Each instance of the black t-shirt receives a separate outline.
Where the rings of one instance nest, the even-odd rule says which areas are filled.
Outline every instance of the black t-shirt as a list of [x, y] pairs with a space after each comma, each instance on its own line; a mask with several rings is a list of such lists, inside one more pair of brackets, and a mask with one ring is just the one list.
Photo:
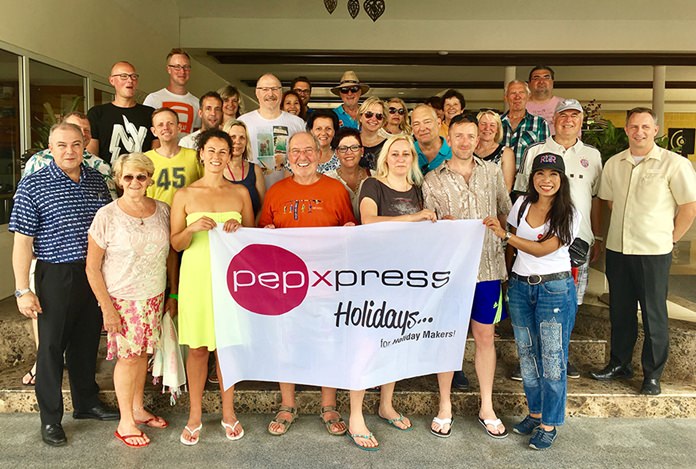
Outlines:
[[423, 199], [420, 187], [412, 186], [410, 190], [405, 192], [397, 191], [389, 187], [375, 178], [369, 177], [363, 183], [360, 192], [360, 201], [366, 197], [372, 199], [376, 204], [378, 208], [377, 216], [397, 216], [416, 213], [423, 209]]
[[118, 107], [111, 103], [93, 106], [88, 113], [88, 118], [90, 122], [92, 137], [99, 141], [99, 157], [108, 162], [113, 163], [119, 155], [136, 152], [145, 152], [151, 149], [154, 136], [150, 131], [152, 114], [155, 110], [151, 107], [140, 104], [130, 108]]

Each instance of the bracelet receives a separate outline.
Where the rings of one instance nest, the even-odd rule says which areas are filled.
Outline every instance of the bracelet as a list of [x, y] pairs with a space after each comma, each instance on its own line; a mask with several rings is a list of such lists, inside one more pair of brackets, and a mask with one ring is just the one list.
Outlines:
[[178, 294], [174, 293], [170, 293], [168, 296], [169, 298], [174, 299], [178, 301], [179, 297], [178, 298]]
[[602, 242], [604, 241], [604, 237], [599, 235], [593, 235], [596, 242], [597, 241], [602, 241]]

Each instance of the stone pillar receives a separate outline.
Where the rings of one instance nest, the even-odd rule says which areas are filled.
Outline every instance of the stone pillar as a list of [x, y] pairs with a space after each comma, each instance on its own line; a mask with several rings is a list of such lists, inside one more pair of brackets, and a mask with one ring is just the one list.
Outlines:
[[666, 132], [666, 128], [664, 125], [664, 113], [665, 93], [666, 71], [666, 66], [661, 66], [655, 65], [653, 68], [653, 84], [652, 107], [658, 118], [658, 124], [660, 127], [662, 133]]
[[[504, 86], [506, 86], [511, 81], [515, 80], [516, 78], [516, 66], [507, 66], [505, 67]], [[507, 111], [508, 107], [506, 103], [504, 105], [505, 111]]]

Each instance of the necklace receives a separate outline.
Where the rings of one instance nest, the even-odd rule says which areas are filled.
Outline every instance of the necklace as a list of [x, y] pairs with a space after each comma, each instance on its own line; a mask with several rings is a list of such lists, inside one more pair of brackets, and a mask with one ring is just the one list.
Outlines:
[[[118, 201], [119, 205], [124, 212], [131, 217], [136, 218], [140, 220], [140, 226], [144, 225], [144, 220], [145, 216], [143, 215], [147, 212], [147, 207], [143, 207], [138, 210], [133, 206], [129, 206], [132, 205], [128, 203], [121, 197]], [[136, 214], [131, 215], [125, 208], [126, 208]]]
[[[233, 181], [237, 183], [237, 179], [235, 177], [232, 169], [228, 162], [227, 167], [227, 168], [229, 171]], [[242, 173], [240, 181], [243, 181], [245, 178], [245, 174], [244, 161], [242, 161], [241, 166], [241, 171]]]

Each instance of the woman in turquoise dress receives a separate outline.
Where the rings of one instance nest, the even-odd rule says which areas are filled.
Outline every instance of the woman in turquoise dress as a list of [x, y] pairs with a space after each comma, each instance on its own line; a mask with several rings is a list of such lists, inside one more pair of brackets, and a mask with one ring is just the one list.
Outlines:
[[[226, 232], [236, 231], [240, 226], [254, 227], [254, 216], [250, 196], [245, 187], [229, 183], [223, 177], [223, 172], [231, 158], [232, 143], [228, 134], [218, 129], [211, 129], [200, 134], [198, 138], [199, 155], [205, 170], [201, 179], [176, 192], [171, 209], [171, 245], [177, 252], [184, 251], [180, 270], [179, 293], [179, 344], [190, 346], [186, 367], [190, 398], [189, 418], [180, 438], [181, 443], [188, 446], [198, 443], [201, 429], [202, 399], [207, 373], [209, 353], [216, 350], [213, 310], [208, 231], [221, 224]], [[222, 378], [219, 383], [222, 397], [222, 423], [227, 439], [234, 440], [241, 438], [244, 432], [236, 417], [234, 410], [234, 386], [225, 392]]]

